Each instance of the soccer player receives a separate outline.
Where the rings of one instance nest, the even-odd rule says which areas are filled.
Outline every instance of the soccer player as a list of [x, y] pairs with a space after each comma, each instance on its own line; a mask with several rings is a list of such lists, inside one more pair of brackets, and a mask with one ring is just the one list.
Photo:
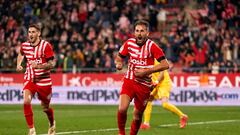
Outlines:
[[[167, 70], [165, 70], [161, 72], [157, 72], [152, 75], [152, 80], [153, 84], [155, 87], [152, 92], [151, 91], [149, 102], [148, 100], [147, 106], [144, 112], [144, 123], [142, 123], [140, 128], [143, 129], [149, 129], [150, 127], [150, 123], [149, 123], [151, 115], [152, 107], [152, 101], [155, 100], [161, 100], [163, 108], [175, 114], [179, 117], [180, 121], [180, 128], [185, 128], [188, 118], [188, 116], [181, 111], [174, 105], [168, 102], [171, 88], [172, 86], [172, 82], [170, 78], [169, 74]], [[159, 63], [156, 59], [154, 64], [158, 64]]]
[[[122, 46], [119, 51], [119, 55], [115, 59], [116, 69], [121, 70], [123, 66], [123, 59], [128, 56], [129, 57], [128, 66], [128, 71], [126, 72], [120, 94], [119, 104], [117, 118], [118, 116], [118, 123], [119, 135], [125, 135], [125, 126], [127, 118], [127, 111], [130, 103], [134, 98], [134, 104], [133, 119], [131, 124], [130, 135], [136, 135], [140, 127], [144, 110], [146, 106], [147, 100], [149, 99], [151, 88], [151, 79], [150, 75], [155, 72], [163, 71], [169, 68], [169, 65], [162, 50], [158, 46], [158, 45], [148, 38], [149, 30], [149, 22], [142, 20], [140, 20], [135, 23], [134, 28], [134, 34], [135, 38], [131, 38], [126, 41]], [[157, 59], [159, 62], [159, 64], [154, 66], [154, 59]]]
[[24, 79], [23, 95], [24, 101], [24, 113], [27, 124], [29, 128], [29, 132], [28, 135], [36, 135], [36, 132], [34, 126], [33, 113], [31, 103], [33, 97], [37, 92], [38, 98], [41, 102], [41, 106], [43, 107], [43, 110], [47, 115], [49, 122], [49, 126], [48, 135], [55, 135], [55, 127], [54, 114], [53, 109], [49, 107], [52, 91], [52, 82], [50, 76], [50, 70], [55, 66], [54, 55], [52, 45], [48, 42], [40, 38], [41, 34], [41, 28], [36, 24], [31, 24], [28, 29], [28, 41], [21, 44], [20, 50], [17, 59], [17, 64], [16, 71], [23, 71], [22, 62], [25, 57], [27, 61]]

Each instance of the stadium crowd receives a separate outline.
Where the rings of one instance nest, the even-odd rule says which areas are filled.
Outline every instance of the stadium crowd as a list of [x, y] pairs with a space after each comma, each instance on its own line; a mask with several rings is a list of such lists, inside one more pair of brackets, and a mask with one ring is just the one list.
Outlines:
[[42, 28], [42, 38], [50, 41], [53, 45], [57, 61], [56, 71], [71, 72], [82, 72], [87, 71], [110, 72], [114, 70], [114, 58], [123, 42], [130, 37], [133, 30], [132, 24], [138, 19], [144, 19], [149, 20], [151, 27], [151, 32], [150, 36], [162, 47], [169, 61], [173, 63], [174, 67], [180, 68], [184, 72], [195, 72], [222, 73], [240, 73], [240, 2], [235, 0], [158, 0], [129, 0], [125, 1], [119, 0], [69, 0], [65, 1], [55, 0], [38, 0], [16, 1], [0, 0], [0, 72], [15, 71], [17, 55], [21, 42], [25, 41], [27, 36], [27, 28], [30, 23], [38, 23]]

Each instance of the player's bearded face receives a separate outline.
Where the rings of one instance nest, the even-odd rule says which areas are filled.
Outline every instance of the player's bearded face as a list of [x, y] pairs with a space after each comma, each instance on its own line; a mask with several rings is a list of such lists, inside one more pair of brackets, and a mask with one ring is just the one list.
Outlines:
[[140, 46], [144, 45], [148, 37], [149, 32], [146, 26], [144, 25], [137, 25], [135, 28], [134, 34], [136, 39], [136, 43]]
[[40, 32], [35, 28], [34, 27], [30, 27], [28, 30], [28, 38], [31, 43], [35, 43], [39, 37], [40, 36]]

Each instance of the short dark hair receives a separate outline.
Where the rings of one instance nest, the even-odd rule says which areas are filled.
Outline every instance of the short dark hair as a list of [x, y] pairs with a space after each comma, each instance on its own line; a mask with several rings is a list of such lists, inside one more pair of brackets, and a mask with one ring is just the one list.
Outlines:
[[134, 29], [135, 29], [137, 25], [145, 25], [148, 31], [149, 29], [149, 22], [145, 20], [140, 20], [136, 21], [134, 25]]
[[35, 28], [39, 31], [41, 31], [41, 27], [37, 24], [33, 23], [35, 24], [30, 24], [28, 28], [34, 27]]

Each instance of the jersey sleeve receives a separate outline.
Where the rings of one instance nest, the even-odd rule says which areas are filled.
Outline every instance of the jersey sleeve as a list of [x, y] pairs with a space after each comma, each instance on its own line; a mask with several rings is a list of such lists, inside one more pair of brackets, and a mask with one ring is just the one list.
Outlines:
[[160, 47], [154, 43], [151, 48], [151, 51], [154, 58], [158, 60], [158, 59], [166, 57], [165, 56], [165, 55]]
[[127, 40], [121, 47], [119, 51], [119, 54], [123, 56], [127, 56], [128, 54], [128, 47]]
[[54, 56], [54, 52], [53, 51], [52, 46], [49, 42], [48, 44], [47, 42], [46, 47], [44, 51], [45, 57], [46, 59], [50, 58]]

